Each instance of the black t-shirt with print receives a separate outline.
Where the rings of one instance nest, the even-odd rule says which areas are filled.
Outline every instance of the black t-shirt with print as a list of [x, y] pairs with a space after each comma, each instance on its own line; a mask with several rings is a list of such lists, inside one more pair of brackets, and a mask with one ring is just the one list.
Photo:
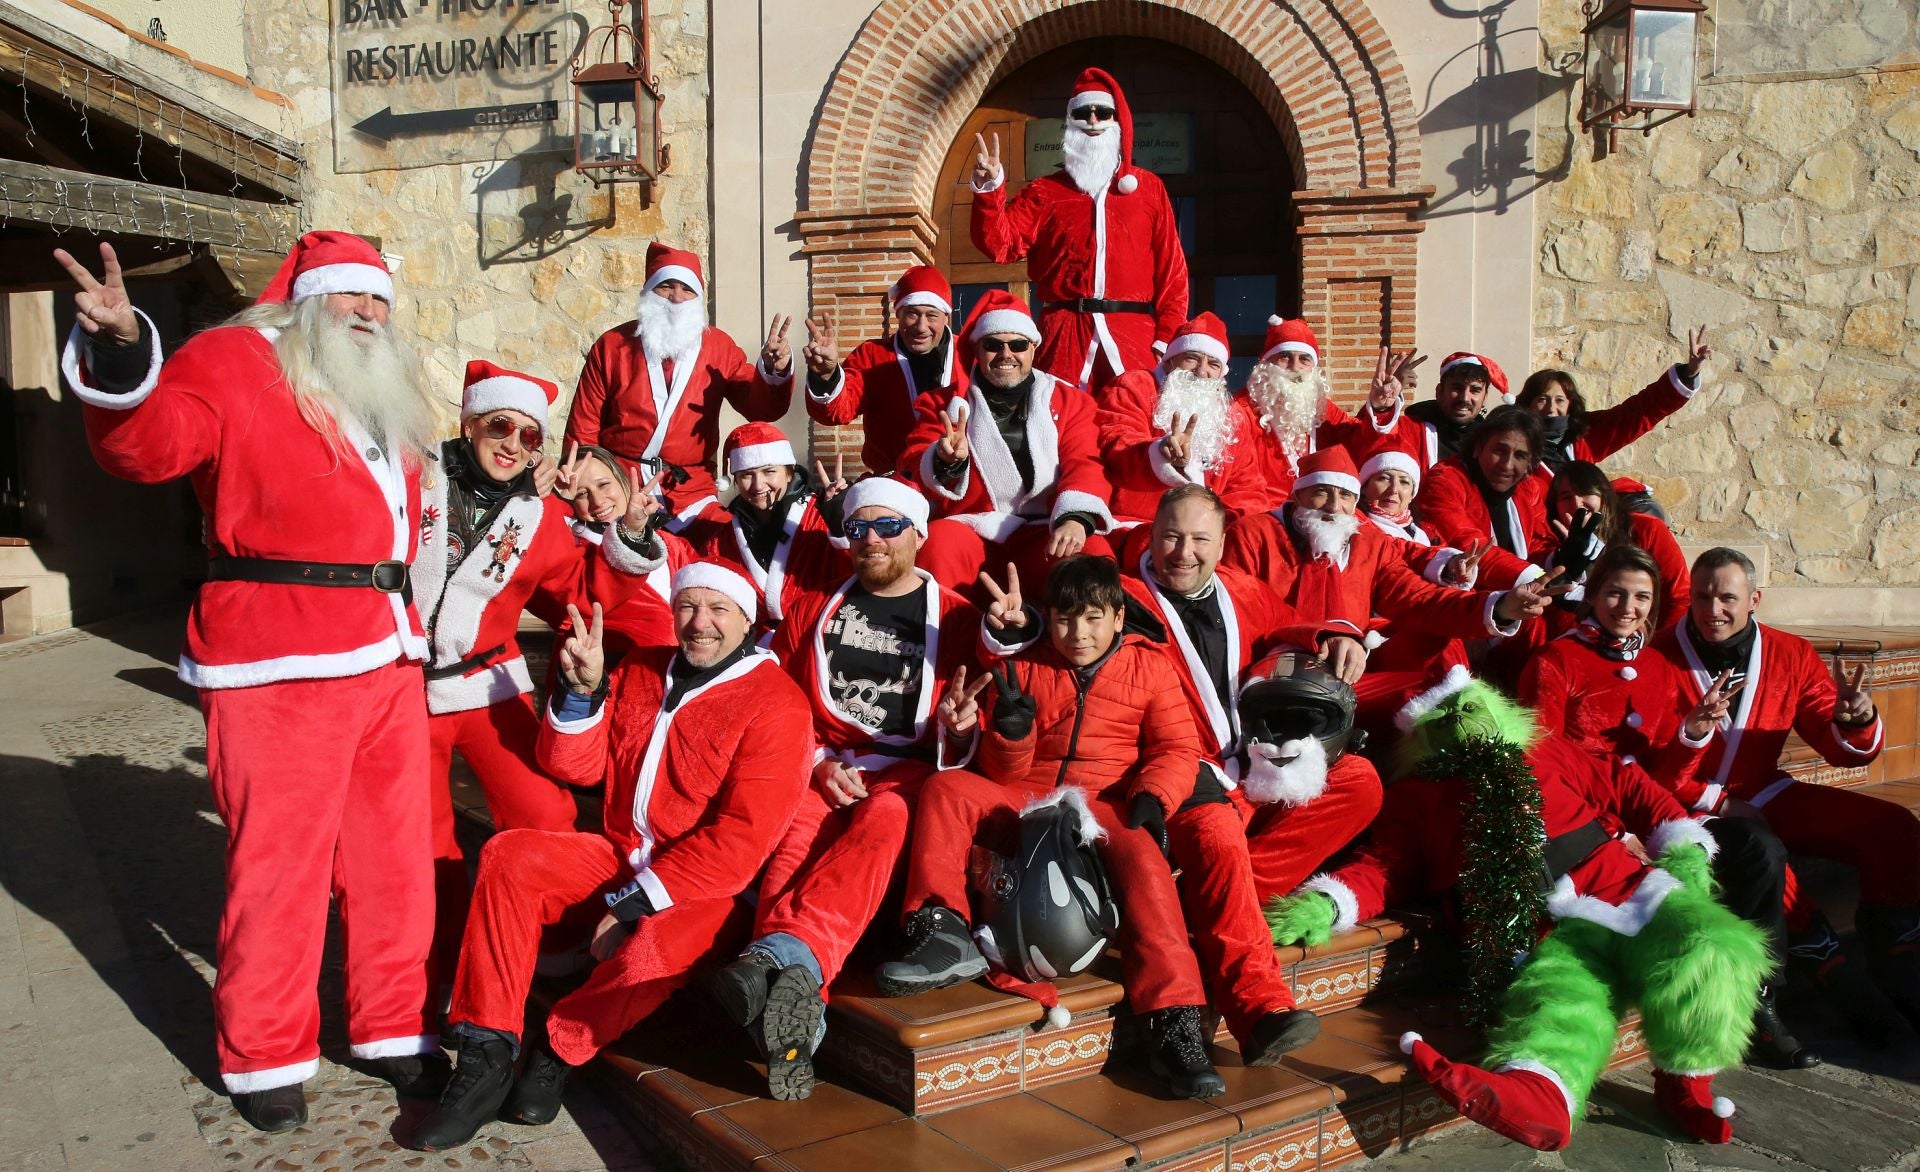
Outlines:
[[929, 590], [923, 588], [899, 597], [878, 597], [855, 586], [826, 624], [823, 634], [830, 694], [838, 708], [879, 733], [907, 737], [913, 734], [922, 683]]

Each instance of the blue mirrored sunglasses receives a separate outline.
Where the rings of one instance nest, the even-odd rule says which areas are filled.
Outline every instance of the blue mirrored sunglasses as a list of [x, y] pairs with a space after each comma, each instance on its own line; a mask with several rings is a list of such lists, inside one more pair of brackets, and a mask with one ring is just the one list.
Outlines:
[[913, 526], [908, 518], [894, 516], [871, 519], [849, 519], [844, 524], [844, 529], [848, 538], [853, 541], [865, 540], [870, 532], [877, 532], [882, 538], [889, 539], [897, 538]]

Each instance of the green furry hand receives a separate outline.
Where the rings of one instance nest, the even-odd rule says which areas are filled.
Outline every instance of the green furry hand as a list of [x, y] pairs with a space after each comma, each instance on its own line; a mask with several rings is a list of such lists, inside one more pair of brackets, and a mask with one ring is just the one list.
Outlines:
[[1702, 844], [1688, 842], [1671, 845], [1656, 859], [1656, 865], [1678, 879], [1688, 887], [1710, 894], [1717, 891], [1710, 858]]
[[1316, 946], [1328, 943], [1338, 912], [1333, 900], [1322, 892], [1306, 891], [1294, 895], [1273, 898], [1266, 906], [1264, 912], [1275, 944], [1301, 944]]

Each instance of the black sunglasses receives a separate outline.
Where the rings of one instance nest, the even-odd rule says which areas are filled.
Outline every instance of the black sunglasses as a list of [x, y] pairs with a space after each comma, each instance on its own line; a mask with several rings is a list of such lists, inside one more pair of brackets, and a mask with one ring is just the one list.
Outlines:
[[509, 417], [501, 415], [490, 418], [484, 424], [483, 434], [489, 439], [501, 440], [518, 431], [522, 445], [528, 448], [538, 448], [543, 441], [543, 431], [538, 425], [516, 425]]
[[877, 532], [883, 539], [893, 539], [899, 537], [912, 526], [912, 521], [903, 517], [892, 516], [873, 519], [849, 519], [844, 524], [844, 529], [848, 538], [853, 541], [864, 541], [870, 532]]
[[1114, 120], [1118, 114], [1113, 106], [1095, 105], [1079, 107], [1073, 111], [1072, 117], [1077, 120], [1092, 122]]
[[1002, 339], [989, 337], [981, 340], [980, 345], [983, 352], [990, 354], [998, 354], [1005, 351], [1017, 354], [1027, 353], [1032, 344], [1031, 340], [1026, 338]]

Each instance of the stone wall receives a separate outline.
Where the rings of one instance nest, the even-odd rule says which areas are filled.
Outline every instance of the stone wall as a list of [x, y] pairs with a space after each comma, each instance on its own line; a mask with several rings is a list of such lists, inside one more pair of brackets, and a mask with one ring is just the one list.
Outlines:
[[[346, 228], [378, 239], [384, 251], [402, 256], [396, 323], [414, 337], [432, 380], [450, 406], [457, 404], [466, 360], [483, 357], [552, 379], [563, 387], [552, 424], [562, 424], [585, 349], [599, 333], [633, 316], [634, 301], [643, 280], [645, 244], [659, 236], [710, 257], [708, 159], [708, 0], [651, 0], [655, 67], [664, 85], [663, 133], [672, 150], [672, 168], [644, 208], [636, 185], [597, 188], [574, 173], [566, 155], [540, 155], [497, 163], [464, 163], [356, 174], [335, 174], [333, 163], [327, 0], [247, 0], [246, 36], [252, 81], [291, 98], [309, 163], [304, 200], [305, 228]], [[597, 24], [605, 15], [584, 9]]]
[[[1705, 388], [1678, 416], [1607, 464], [1652, 483], [1684, 543], [1767, 546], [1775, 585], [1892, 585], [1920, 583], [1920, 279], [1920, 68], [1807, 79], [1704, 81], [1697, 116], [1619, 140], [1617, 153], [1595, 162], [1592, 136], [1564, 125], [1540, 126], [1541, 171], [1571, 156], [1567, 177], [1543, 193], [1536, 221], [1540, 276], [1535, 289], [1533, 366], [1569, 368], [1593, 407], [1618, 402], [1682, 355], [1688, 325], [1708, 323], [1717, 352]], [[1579, 53], [1582, 19], [1571, 0], [1543, 0], [1540, 22], [1548, 61]]]

